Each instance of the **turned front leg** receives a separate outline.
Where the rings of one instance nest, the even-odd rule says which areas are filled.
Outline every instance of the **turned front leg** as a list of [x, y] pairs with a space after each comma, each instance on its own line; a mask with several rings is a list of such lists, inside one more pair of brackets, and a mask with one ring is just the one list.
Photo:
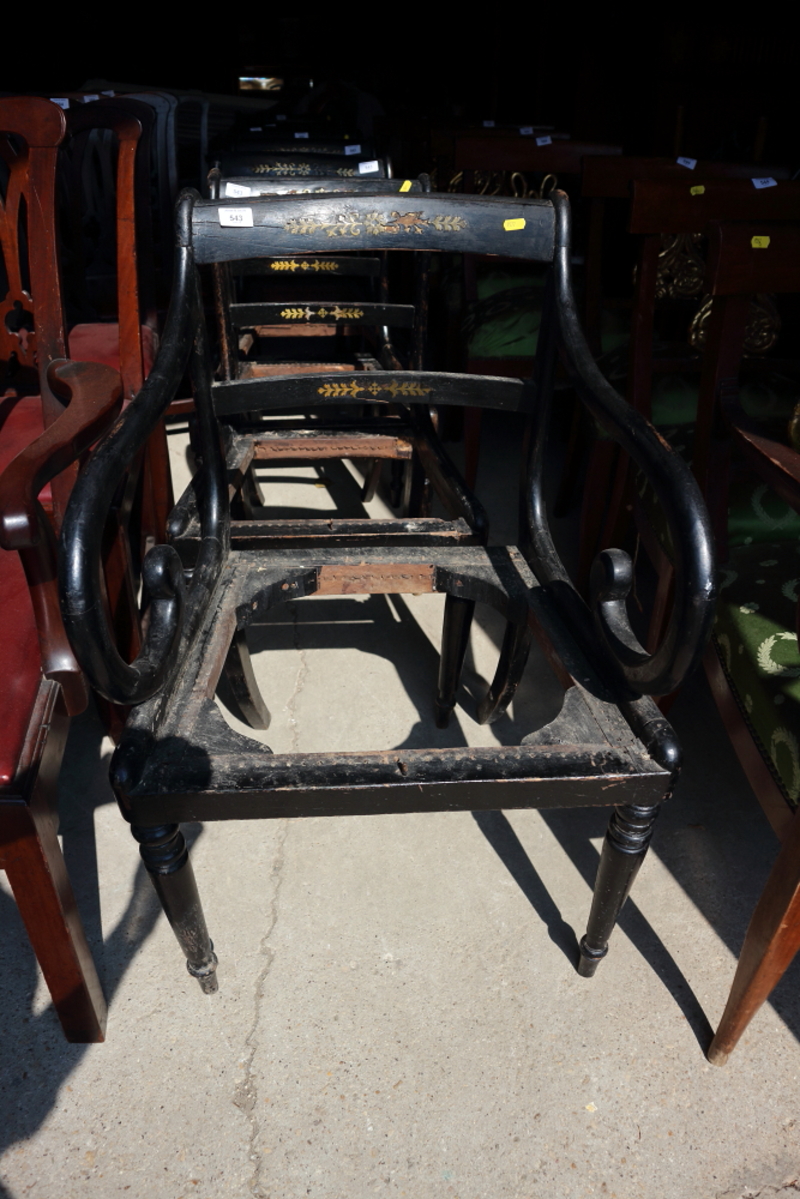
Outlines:
[[608, 951], [608, 941], [648, 849], [656, 816], [659, 810], [658, 806], [619, 805], [612, 814], [603, 847], [597, 873], [591, 910], [586, 933], [580, 943], [579, 975], [591, 977]]
[[150, 828], [132, 826], [131, 830], [140, 847], [140, 854], [149, 873], [164, 912], [185, 955], [189, 973], [199, 981], [202, 990], [206, 993], [216, 992], [218, 988], [216, 973], [217, 960], [208, 932], [185, 840], [178, 824], [172, 824]]

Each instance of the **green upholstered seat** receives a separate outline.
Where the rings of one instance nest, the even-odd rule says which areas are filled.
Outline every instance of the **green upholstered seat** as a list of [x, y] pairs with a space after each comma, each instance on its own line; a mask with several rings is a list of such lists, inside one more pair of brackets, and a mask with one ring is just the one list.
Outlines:
[[720, 660], [744, 718], [788, 802], [795, 808], [800, 800], [800, 654], [795, 627], [800, 582], [800, 542], [753, 544], [736, 548], [720, 572], [720, 591], [714, 633]]

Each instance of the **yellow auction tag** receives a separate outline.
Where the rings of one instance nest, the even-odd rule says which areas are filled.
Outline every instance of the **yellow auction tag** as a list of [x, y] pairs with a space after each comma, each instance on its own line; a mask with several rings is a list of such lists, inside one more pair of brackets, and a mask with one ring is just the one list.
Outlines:
[[756, 235], [751, 238], [751, 245], [753, 249], [768, 248], [770, 244], [770, 237], [763, 235]]
[[696, 185], [690, 188], [690, 195], [702, 195], [705, 191], [705, 187], [702, 185]]
[[399, 190], [401, 193], [405, 193], [411, 190], [412, 184], [410, 180], [405, 180], [401, 186]]
[[505, 231], [513, 231], [525, 229], [526, 223], [525, 218], [516, 218], [514, 219], [505, 219], [503, 226]]

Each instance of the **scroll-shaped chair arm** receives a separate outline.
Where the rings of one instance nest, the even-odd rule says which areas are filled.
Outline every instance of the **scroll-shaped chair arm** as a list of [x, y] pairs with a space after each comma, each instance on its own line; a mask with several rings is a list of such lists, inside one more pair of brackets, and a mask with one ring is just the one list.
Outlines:
[[181, 564], [174, 548], [156, 545], [146, 556], [142, 568], [144, 591], [150, 599], [149, 620], [141, 651], [130, 665], [118, 652], [104, 599], [101, 579], [103, 530], [118, 484], [156, 426], [184, 377], [195, 335], [199, 300], [186, 222], [179, 229], [174, 287], [159, 353], [142, 390], [94, 451], [73, 490], [62, 527], [59, 572], [62, 620], [77, 658], [92, 686], [110, 701], [129, 706], [152, 696], [171, 677], [177, 665], [186, 588]]
[[10, 462], [0, 478], [0, 544], [6, 550], [19, 552], [30, 593], [39, 642], [43, 674], [61, 683], [65, 704], [70, 715], [76, 715], [86, 707], [88, 693], [83, 675], [70, 647], [59, 612], [56, 542], [54, 532], [37, 498], [44, 485], [69, 466], [103, 433], [122, 405], [119, 373], [104, 365], [56, 360], [48, 367], [48, 382], [53, 392], [63, 394], [70, 404], [59, 418]]
[[551, 197], [556, 209], [556, 243], [555, 276], [560, 333], [565, 363], [573, 384], [587, 408], [603, 428], [632, 459], [651, 483], [663, 508], [673, 545], [675, 578], [673, 610], [664, 639], [655, 652], [649, 655], [637, 640], [627, 617], [626, 600], [632, 581], [632, 565], [627, 554], [620, 550], [602, 551], [593, 564], [591, 586], [594, 621], [604, 649], [632, 691], [641, 695], [666, 695], [677, 687], [701, 659], [714, 617], [715, 567], [710, 521], [700, 491], [687, 465], [640, 414], [624, 401], [602, 375], [585, 341], [571, 288], [569, 254], [569, 205], [562, 193], [554, 192]]

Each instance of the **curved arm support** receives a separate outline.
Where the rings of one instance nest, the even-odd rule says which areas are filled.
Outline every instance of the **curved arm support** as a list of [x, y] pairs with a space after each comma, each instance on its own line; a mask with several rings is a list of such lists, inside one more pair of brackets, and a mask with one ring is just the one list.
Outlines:
[[56, 570], [57, 554], [54, 532], [37, 498], [44, 485], [69, 466], [102, 434], [121, 406], [121, 387], [118, 373], [105, 365], [57, 360], [48, 366], [48, 382], [54, 393], [63, 392], [70, 404], [52, 425], [26, 447], [8, 465], [0, 478], [0, 545], [7, 550], [18, 550], [28, 583], [39, 642], [43, 674], [61, 684], [68, 713], [73, 716], [84, 710], [89, 699], [86, 684], [66, 637], [59, 610]]
[[[592, 609], [595, 629], [607, 656], [634, 695], [663, 695], [675, 690], [700, 660], [710, 633], [714, 610], [715, 574], [712, 536], [709, 519], [699, 489], [687, 465], [640, 414], [630, 407], [604, 378], [596, 364], [582, 332], [570, 281], [570, 215], [567, 197], [556, 191], [551, 196], [556, 212], [556, 244], [554, 270], [560, 345], [571, 382], [596, 420], [640, 468], [654, 488], [665, 515], [673, 545], [675, 576], [675, 596], [670, 622], [662, 644], [650, 655], [639, 643], [629, 623], [625, 603], [632, 579], [632, 564], [623, 550], [605, 551], [598, 556], [592, 571]], [[541, 494], [541, 463], [534, 464], [528, 514], [537, 572], [542, 582], [572, 585], [551, 541]], [[540, 384], [539, 396], [544, 399], [548, 389]]]
[[[156, 545], [147, 555], [142, 568], [144, 591], [150, 599], [149, 622], [140, 654], [129, 665], [118, 652], [105, 601], [101, 577], [103, 528], [120, 479], [159, 421], [181, 383], [190, 357], [196, 358], [198, 342], [202, 340], [202, 312], [190, 239], [192, 195], [183, 195], [179, 204], [174, 287], [158, 357], [141, 391], [98, 446], [75, 485], [63, 525], [59, 573], [63, 622], [79, 662], [93, 686], [109, 700], [124, 705], [138, 704], [156, 693], [172, 676], [178, 664], [186, 590], [181, 563], [174, 548]], [[206, 577], [208, 562], [200, 562], [200, 577]]]

